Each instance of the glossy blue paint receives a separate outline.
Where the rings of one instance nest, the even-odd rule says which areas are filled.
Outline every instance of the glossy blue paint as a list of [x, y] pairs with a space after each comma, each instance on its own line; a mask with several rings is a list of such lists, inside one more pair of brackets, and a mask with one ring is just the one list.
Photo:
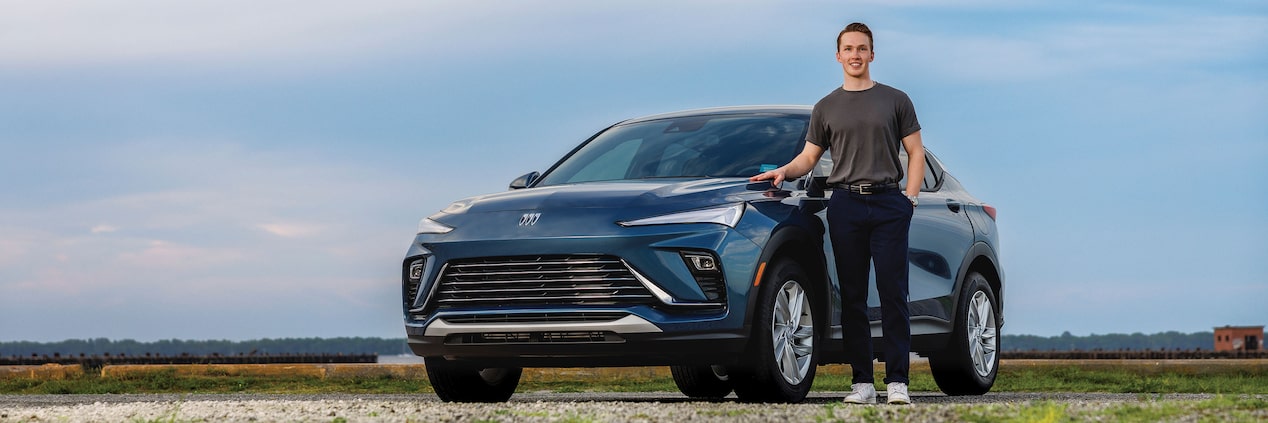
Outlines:
[[[618, 162], [593, 143], [616, 137], [599, 133], [539, 177], [519, 179], [512, 190], [460, 200], [429, 218], [454, 229], [450, 232], [418, 234], [406, 255], [403, 267], [425, 257], [427, 265], [422, 279], [414, 282], [404, 271], [403, 292], [417, 295], [402, 302], [410, 345], [416, 354], [518, 366], [669, 365], [695, 363], [735, 363], [741, 360], [750, 342], [755, 277], [762, 262], [796, 260], [814, 280], [805, 281], [820, 319], [822, 362], [839, 362], [839, 299], [829, 242], [825, 242], [824, 206], [831, 193], [813, 190], [813, 175], [774, 188], [767, 183], [750, 184], [745, 175], [705, 176], [674, 173], [736, 171], [708, 154], [721, 151], [752, 163], [786, 163], [792, 156], [746, 158], [723, 142], [751, 145], [747, 131], [764, 131], [762, 137], [792, 144], [762, 152], [799, 152], [803, 136], [766, 133], [809, 118], [810, 107], [702, 109], [630, 120], [605, 130], [661, 137], [664, 150], [640, 151], [639, 155], [664, 154], [663, 162], [643, 157], [643, 168], [585, 170], [586, 163], [568, 164], [568, 160], [579, 157]], [[998, 267], [995, 222], [980, 211], [982, 203], [972, 196], [929, 155], [937, 183], [926, 185], [911, 228], [911, 293], [915, 352], [929, 352], [945, 348], [960, 283], [976, 255], [989, 254], [987, 262]], [[502, 260], [529, 257], [544, 261], [570, 257], [615, 257], [654, 295], [661, 292], [671, 298], [633, 303], [583, 299], [585, 292], [566, 292], [575, 285], [516, 267], [516, 282], [487, 283], [489, 290], [509, 298], [504, 302], [480, 300], [474, 307], [458, 301], [443, 306], [436, 284], [449, 263], [472, 259]], [[570, 322], [586, 313], [626, 313], [651, 323], [659, 332], [619, 333], [622, 347], [600, 342], [545, 343], [535, 342], [474, 343], [450, 337], [426, 336], [427, 327], [440, 319], [456, 316], [478, 316], [507, 324], [498, 331], [533, 332], [535, 325]], [[744, 213], [734, 227], [716, 223], [683, 223], [631, 226], [618, 223], [731, 204], [744, 204]], [[716, 255], [725, 292], [721, 301], [708, 301], [700, 274], [694, 274], [681, 254], [685, 251]], [[572, 182], [551, 172], [562, 167], [581, 175], [644, 173], [635, 178]], [[590, 325], [564, 323], [578, 331], [605, 332], [603, 320]], [[710, 127], [714, 123], [741, 122], [733, 132]], [[572, 296], [564, 300], [536, 300], [559, 292]], [[1002, 288], [1002, 269], [978, 270], [1001, 277], [996, 283]], [[598, 297], [607, 298], [602, 286], [592, 288]], [[693, 140], [692, 130], [711, 136]], [[472, 337], [490, 329], [472, 328]], [[472, 288], [484, 282], [461, 282]]]

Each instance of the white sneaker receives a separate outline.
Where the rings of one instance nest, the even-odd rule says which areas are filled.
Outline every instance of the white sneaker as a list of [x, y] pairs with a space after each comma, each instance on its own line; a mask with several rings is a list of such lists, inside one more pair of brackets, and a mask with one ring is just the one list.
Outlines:
[[856, 383], [851, 385], [853, 391], [844, 398], [844, 403], [861, 404], [876, 404], [877, 400], [877, 393], [873, 383]]
[[887, 404], [911, 404], [911, 400], [908, 391], [907, 384], [898, 382], [887, 384]]

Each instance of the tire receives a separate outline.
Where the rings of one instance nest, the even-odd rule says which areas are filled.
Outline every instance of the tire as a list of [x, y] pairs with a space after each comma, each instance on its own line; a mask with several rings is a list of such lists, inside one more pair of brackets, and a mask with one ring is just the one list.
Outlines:
[[439, 357], [425, 357], [424, 361], [429, 380], [437, 396], [444, 402], [505, 402], [513, 395], [518, 385], [522, 372], [522, 368], [482, 368], [471, 364], [451, 362]]
[[720, 399], [728, 395], [733, 389], [727, 369], [721, 366], [671, 366], [671, 373], [676, 385], [683, 394], [694, 399], [704, 399], [713, 400]]
[[996, 297], [986, 278], [977, 272], [971, 272], [966, 277], [965, 283], [958, 300], [954, 331], [946, 349], [930, 356], [929, 362], [932, 374], [938, 387], [948, 395], [983, 395], [991, 389], [998, 373], [999, 357], [999, 318]]
[[734, 372], [735, 391], [740, 400], [748, 402], [802, 402], [812, 386], [818, 361], [817, 332], [814, 323], [818, 321], [810, 292], [804, 288], [811, 280], [795, 261], [782, 260], [776, 262], [762, 280], [754, 312], [752, 346], [746, 358], [746, 365]]

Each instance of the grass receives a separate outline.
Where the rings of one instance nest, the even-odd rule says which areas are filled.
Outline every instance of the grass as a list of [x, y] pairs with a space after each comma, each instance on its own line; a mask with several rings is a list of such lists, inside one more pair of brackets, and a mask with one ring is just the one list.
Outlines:
[[1265, 416], [1264, 411], [1268, 406], [1268, 401], [1263, 398], [1226, 396], [1222, 395], [1209, 400], [1169, 401], [1150, 399], [1136, 403], [1124, 403], [1101, 408], [1083, 407], [1051, 401], [1042, 401], [1017, 404], [988, 404], [956, 406], [952, 413], [957, 415], [956, 421], [988, 423], [1005, 422], [1069, 422], [1099, 420], [1131, 423], [1184, 420], [1220, 422], [1261, 421]]
[[[121, 376], [102, 376], [94, 372], [58, 380], [43, 380], [23, 378], [0, 379], [0, 394], [113, 394], [136, 393], [287, 393], [291, 394], [336, 393], [395, 394], [432, 392], [426, 377], [387, 376], [324, 378], [312, 376], [284, 375], [256, 376], [212, 373], [200, 375], [178, 375], [174, 369], [157, 366], [153, 371], [134, 372]], [[1020, 368], [1002, 367], [992, 390], [998, 392], [1095, 392], [1152, 394], [1167, 393], [1251, 394], [1258, 395], [1268, 394], [1268, 371], [1254, 368], [1219, 372], [1167, 373], [1144, 373], [1121, 369], [1087, 369], [1074, 365]], [[517, 389], [521, 392], [673, 392], [678, 390], [670, 377], [649, 374], [632, 376], [525, 378]], [[850, 379], [848, 372], [819, 372], [812, 388], [817, 391], [849, 391]], [[926, 372], [912, 372], [910, 389], [915, 392], [934, 392], [939, 391], [931, 375]]]
[[[1252, 369], [1190, 373], [1164, 373], [1154, 372], [1146, 373], [1123, 369], [1102, 369], [1092, 370], [1070, 365], [1033, 369], [1001, 370], [993, 390], [1013, 392], [1099, 392], [1122, 393], [1203, 393], [1226, 394], [1268, 394], [1268, 374], [1261, 369]], [[936, 388], [931, 385], [928, 390]]]
[[[1128, 370], [1100, 369], [1091, 370], [1071, 365], [1020, 369], [1001, 368], [992, 390], [999, 392], [1093, 392], [1116, 393], [1201, 393], [1224, 394], [1268, 394], [1268, 373], [1255, 370], [1185, 374], [1173, 373], [1139, 373]], [[813, 389], [820, 391], [848, 391], [851, 382], [849, 374], [821, 374], [816, 377]], [[909, 385], [911, 391], [939, 391], [932, 375], [927, 372], [912, 372]], [[876, 374], [878, 382], [884, 375]], [[878, 389], [884, 389], [883, 384], [878, 383]]]
[[132, 373], [125, 377], [105, 377], [94, 374], [87, 374], [60, 380], [10, 379], [0, 380], [0, 394], [117, 394], [140, 393], [275, 393], [298, 394], [333, 393], [406, 393], [431, 392], [430, 384], [426, 380], [386, 377], [350, 378], [332, 378], [326, 379], [309, 376], [252, 376], [178, 375], [171, 369], [159, 368], [153, 371]]

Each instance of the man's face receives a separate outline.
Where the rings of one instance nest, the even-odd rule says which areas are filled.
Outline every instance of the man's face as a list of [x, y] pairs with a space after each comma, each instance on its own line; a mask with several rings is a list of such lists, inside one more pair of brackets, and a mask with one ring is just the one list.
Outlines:
[[857, 77], [870, 76], [868, 72], [870, 62], [874, 61], [874, 52], [872, 51], [871, 44], [867, 35], [860, 32], [847, 32], [839, 38], [838, 43], [837, 60], [841, 63], [846, 74], [852, 77]]

